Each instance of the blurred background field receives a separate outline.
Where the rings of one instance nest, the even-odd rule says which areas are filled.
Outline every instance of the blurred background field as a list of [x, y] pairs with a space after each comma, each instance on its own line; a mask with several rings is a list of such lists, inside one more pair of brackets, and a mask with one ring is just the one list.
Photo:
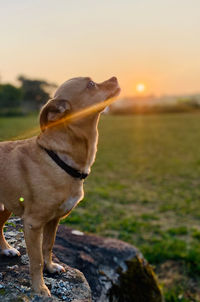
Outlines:
[[[199, 181], [200, 177], [200, 134], [199, 129], [200, 117], [199, 113], [183, 113], [181, 114], [116, 116], [106, 115], [102, 116], [99, 129], [100, 137], [97, 157], [91, 174], [85, 182], [85, 198], [62, 223], [80, 230], [118, 238], [136, 245], [155, 268], [157, 273], [167, 301], [200, 301], [200, 209], [199, 205], [200, 193]], [[35, 115], [23, 117], [0, 118], [0, 139], [4, 140], [28, 132], [36, 127], [39, 118]]]

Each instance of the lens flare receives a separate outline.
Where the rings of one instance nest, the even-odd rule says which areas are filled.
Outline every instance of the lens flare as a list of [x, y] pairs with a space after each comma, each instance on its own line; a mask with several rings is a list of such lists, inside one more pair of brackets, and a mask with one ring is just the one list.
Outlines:
[[[81, 110], [70, 114], [54, 122], [50, 122], [50, 123], [42, 127], [41, 130], [44, 131], [45, 129], [60, 125], [61, 124], [65, 122], [71, 123], [71, 122], [85, 117], [88, 116], [93, 113], [104, 109], [106, 107], [113, 103], [116, 99], [118, 97], [112, 97], [112, 98], [94, 105], [92, 105]], [[40, 127], [35, 127], [30, 130], [25, 132], [22, 134], [18, 136], [10, 138], [13, 140], [19, 140], [36, 135], [40, 132]]]
[[95, 112], [100, 111], [104, 109], [108, 106], [115, 101], [116, 97], [112, 97], [112, 98], [94, 105], [92, 105], [81, 110], [68, 115], [54, 122], [51, 122], [44, 126], [41, 130], [45, 130], [47, 128], [53, 127], [61, 124], [65, 122], [71, 123], [71, 122], [85, 117]]

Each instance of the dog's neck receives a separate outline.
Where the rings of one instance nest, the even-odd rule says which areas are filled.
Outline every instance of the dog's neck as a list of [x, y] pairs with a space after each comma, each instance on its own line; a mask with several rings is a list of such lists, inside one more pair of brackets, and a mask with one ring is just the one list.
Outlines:
[[99, 114], [95, 114], [97, 115], [87, 118], [87, 121], [84, 120], [73, 123], [67, 125], [63, 125], [56, 129], [51, 128], [47, 129], [38, 136], [37, 139], [38, 144], [44, 148], [54, 151], [64, 162], [73, 167], [85, 173], [89, 173], [91, 166], [94, 162], [97, 148], [98, 136], [98, 132], [97, 127], [99, 119]]

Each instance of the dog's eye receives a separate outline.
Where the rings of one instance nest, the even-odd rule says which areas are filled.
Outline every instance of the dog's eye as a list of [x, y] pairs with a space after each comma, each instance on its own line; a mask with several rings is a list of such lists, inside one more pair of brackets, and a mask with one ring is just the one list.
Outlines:
[[90, 88], [88, 89], [95, 87], [96, 85], [93, 81], [89, 81], [88, 85], [87, 83], [87, 88]]

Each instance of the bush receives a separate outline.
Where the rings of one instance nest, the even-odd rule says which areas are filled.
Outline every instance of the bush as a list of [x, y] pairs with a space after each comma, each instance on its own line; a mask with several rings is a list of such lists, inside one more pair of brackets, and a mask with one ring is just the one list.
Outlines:
[[10, 84], [3, 84], [5, 85], [0, 85], [0, 110], [6, 110], [20, 107], [22, 99], [22, 90]]

